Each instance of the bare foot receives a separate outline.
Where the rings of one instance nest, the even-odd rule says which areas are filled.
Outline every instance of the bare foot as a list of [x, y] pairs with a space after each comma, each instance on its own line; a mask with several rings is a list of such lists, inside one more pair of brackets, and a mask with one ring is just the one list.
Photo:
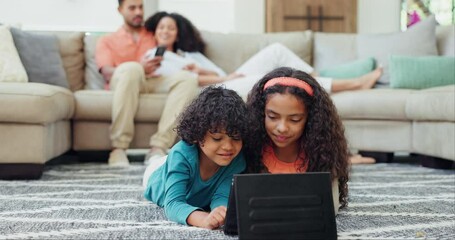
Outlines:
[[371, 89], [376, 83], [382, 74], [383, 70], [383, 68], [381, 67], [377, 67], [376, 69], [360, 77], [359, 78], [358, 80], [360, 84], [359, 87], [359, 89]]
[[373, 87], [380, 77], [382, 75], [383, 69], [382, 67], [379, 67], [374, 70], [368, 73], [357, 78], [345, 79], [339, 79], [335, 81], [332, 81], [332, 84], [331, 89], [333, 93], [337, 92], [346, 91], [359, 90], [370, 89]]
[[376, 163], [376, 160], [374, 158], [368, 157], [364, 157], [359, 154], [355, 154], [350, 156], [349, 159], [352, 165], [353, 164], [372, 164]]

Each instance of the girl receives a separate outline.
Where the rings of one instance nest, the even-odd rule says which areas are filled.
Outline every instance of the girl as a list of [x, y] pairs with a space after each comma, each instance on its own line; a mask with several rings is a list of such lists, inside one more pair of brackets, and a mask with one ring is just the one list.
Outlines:
[[248, 96], [247, 105], [248, 111], [251, 117], [251, 123], [264, 123], [262, 124], [250, 124], [252, 133], [250, 137], [251, 146], [247, 148], [248, 172], [290, 173], [305, 172], [330, 172], [333, 180], [333, 190], [335, 210], [337, 212], [340, 203], [342, 208], [347, 205], [347, 197], [348, 167], [349, 167], [347, 142], [344, 136], [344, 131], [341, 121], [329, 96], [313, 77], [304, 72], [290, 68], [284, 67], [271, 71], [256, 83]]
[[160, 159], [154, 159], [144, 172], [143, 184], [145, 188], [145, 198], [164, 208], [168, 218], [179, 223], [211, 229], [215, 229], [224, 224], [227, 202], [233, 175], [244, 171], [246, 165], [242, 152], [242, 141], [247, 135], [248, 123], [246, 106], [242, 99], [232, 90], [225, 89], [221, 87], [208, 87], [195, 99], [181, 115], [177, 128], [177, 132], [181, 139], [170, 151], [168, 156]]
[[[221, 83], [225, 84], [227, 88], [237, 91], [242, 97], [245, 96], [257, 80], [265, 74], [279, 66], [286, 66], [298, 69], [317, 75], [314, 69], [283, 45], [278, 43], [272, 44], [262, 50], [248, 60], [233, 73], [228, 75], [221, 69], [203, 55], [205, 48], [205, 44], [199, 32], [189, 20], [182, 16], [175, 13], [159, 12], [152, 16], [144, 23], [147, 30], [153, 33], [157, 44], [167, 46], [167, 50], [161, 63], [161, 68], [157, 72], [166, 75], [182, 69], [188, 70], [198, 75], [199, 86]], [[372, 88], [382, 73], [382, 68], [379, 68], [369, 73], [352, 79], [339, 79], [335, 81], [330, 78], [317, 78], [319, 83], [329, 92], [337, 92], [341, 91], [367, 89]], [[148, 55], [154, 55], [156, 49], [152, 49]]]

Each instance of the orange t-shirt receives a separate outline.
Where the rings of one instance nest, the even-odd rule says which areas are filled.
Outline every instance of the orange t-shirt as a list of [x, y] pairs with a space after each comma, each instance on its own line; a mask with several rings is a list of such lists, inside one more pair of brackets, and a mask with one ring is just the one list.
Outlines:
[[305, 157], [301, 156], [294, 162], [288, 163], [289, 162], [284, 162], [278, 159], [273, 150], [272, 146], [268, 145], [267, 145], [263, 148], [262, 159], [262, 160], [264, 164], [267, 168], [269, 172], [273, 174], [278, 173], [291, 173], [306, 172], [308, 167], [306, 163], [303, 169], [299, 170], [298, 168], [304, 163], [304, 158]]
[[133, 34], [127, 32], [123, 26], [120, 29], [113, 33], [100, 38], [97, 44], [96, 49], [95, 57], [98, 69], [100, 69], [105, 66], [109, 66], [116, 67], [125, 62], [134, 61], [139, 62], [147, 50], [155, 47], [156, 43], [152, 33], [147, 31], [143, 26], [141, 30], [137, 41], [134, 41]]

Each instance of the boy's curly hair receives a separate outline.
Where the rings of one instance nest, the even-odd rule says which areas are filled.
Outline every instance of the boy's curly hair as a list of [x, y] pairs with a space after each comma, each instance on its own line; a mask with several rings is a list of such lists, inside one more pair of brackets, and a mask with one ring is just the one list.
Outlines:
[[203, 90], [200, 94], [179, 116], [179, 122], [177, 126], [177, 132], [180, 138], [188, 144], [196, 144], [202, 142], [207, 132], [218, 132], [225, 130], [228, 135], [232, 137], [240, 137], [243, 141], [248, 135], [248, 117], [245, 103], [239, 95], [235, 91], [219, 86], [209, 86]]
[[[247, 103], [247, 107], [250, 117], [250, 136], [247, 141], [251, 144], [246, 149], [248, 172], [263, 172], [267, 170], [262, 161], [262, 148], [271, 141], [266, 132], [264, 121], [265, 121], [265, 108], [267, 100], [271, 94], [280, 93], [280, 94], [289, 93], [295, 96], [304, 103], [308, 111], [308, 116], [304, 131], [300, 139], [300, 151], [305, 154], [308, 165], [307, 172], [330, 172], [333, 179], [338, 178], [339, 182], [340, 201], [341, 207], [347, 206], [347, 195], [348, 191], [347, 184], [349, 177], [348, 151], [347, 142], [344, 135], [344, 128], [333, 103], [328, 93], [319, 85], [315, 79], [305, 72], [285, 67], [281, 67], [267, 74], [255, 84], [248, 96]], [[296, 87], [291, 87], [279, 85], [272, 86], [263, 91], [265, 83], [276, 77], [290, 77], [302, 80], [309, 84], [313, 89], [313, 96], [311, 96], [301, 89]]]
[[176, 52], [179, 49], [183, 51], [190, 52], [199, 52], [204, 54], [206, 45], [202, 38], [200, 33], [198, 29], [192, 24], [190, 20], [181, 15], [177, 13], [170, 13], [163, 11], [161, 11], [156, 13], [150, 17], [145, 21], [144, 26], [148, 31], [154, 34], [159, 23], [161, 19], [165, 17], [169, 17], [173, 19], [176, 23], [177, 27], [177, 40], [174, 44], [173, 47]]

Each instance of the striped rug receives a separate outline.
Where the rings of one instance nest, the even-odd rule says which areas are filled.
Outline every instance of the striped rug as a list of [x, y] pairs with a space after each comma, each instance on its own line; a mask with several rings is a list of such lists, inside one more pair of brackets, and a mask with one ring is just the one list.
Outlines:
[[[163, 209], [143, 199], [141, 184], [144, 167], [137, 162], [127, 169], [115, 169], [99, 163], [79, 164], [48, 166], [40, 180], [30, 181], [0, 181], [0, 239], [236, 239], [229, 236], [225, 236], [221, 230], [208, 230], [180, 225], [166, 220]], [[351, 174], [349, 207], [341, 211], [337, 217], [338, 239], [455, 239], [455, 175], [453, 170], [437, 170], [420, 167], [412, 164], [374, 164], [376, 165], [353, 166]]]

